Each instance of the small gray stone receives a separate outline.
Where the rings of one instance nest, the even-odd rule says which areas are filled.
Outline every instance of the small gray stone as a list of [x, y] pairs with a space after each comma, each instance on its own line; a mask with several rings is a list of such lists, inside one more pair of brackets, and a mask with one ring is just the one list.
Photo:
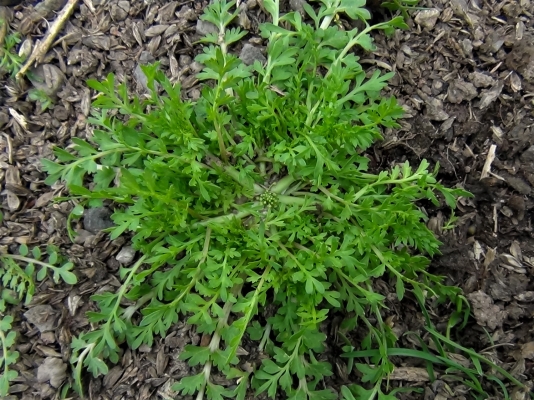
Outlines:
[[200, 98], [201, 94], [200, 90], [196, 89], [192, 89], [189, 93], [189, 97], [191, 100], [196, 101]]
[[104, 229], [106, 229], [114, 226], [114, 224], [110, 217], [111, 217], [112, 213], [108, 208], [104, 207], [99, 207], [97, 208], [92, 208], [85, 210], [83, 223], [84, 225], [84, 229], [90, 232], [95, 234]]
[[472, 41], [466, 38], [461, 41], [460, 40], [460, 45], [464, 53], [469, 57], [472, 57], [473, 45]]
[[139, 64], [144, 65], [153, 63], [155, 60], [154, 56], [148, 51], [144, 51], [140, 54], [139, 59]]
[[207, 35], [211, 33], [218, 33], [218, 30], [216, 26], [210, 22], [201, 20], [197, 20], [196, 31], [199, 34], [203, 36]]
[[47, 357], [42, 364], [38, 367], [37, 372], [37, 382], [42, 383], [49, 382], [51, 386], [58, 389], [66, 378], [66, 373], [67, 365], [59, 358], [51, 357]]
[[441, 93], [448, 88], [448, 83], [445, 82], [439, 79], [436, 79], [432, 81], [431, 93], [435, 96], [439, 95]]
[[195, 61], [190, 64], [190, 66], [191, 72], [195, 74], [201, 72], [204, 67], [202, 64], [196, 61]]
[[57, 315], [54, 309], [49, 305], [38, 305], [31, 308], [24, 313], [24, 317], [40, 331], [41, 333], [54, 330], [57, 326]]
[[119, 252], [116, 257], [116, 260], [120, 263], [124, 265], [129, 265], [133, 260], [135, 256], [136, 252], [131, 246], [124, 246]]
[[267, 60], [260, 49], [250, 44], [245, 44], [242, 49], [240, 53], [239, 57], [243, 62], [243, 63], [247, 65], [251, 65], [257, 60], [263, 63]]
[[184, 55], [180, 55], [179, 60], [179, 65], [182, 67], [189, 66], [192, 62], [192, 58], [188, 55], [182, 54]]
[[435, 8], [423, 10], [417, 14], [415, 18], [415, 22], [420, 25], [429, 30], [432, 30], [436, 24], [438, 18], [440, 14], [440, 10]]
[[305, 15], [304, 4], [306, 4], [306, 0], [289, 0], [289, 4], [292, 10], [299, 12], [301, 15]]
[[148, 83], [148, 79], [146, 75], [141, 68], [140, 64], [137, 64], [135, 68], [134, 67], [133, 75], [135, 80], [141, 89], [142, 88], [145, 92], [149, 92]]

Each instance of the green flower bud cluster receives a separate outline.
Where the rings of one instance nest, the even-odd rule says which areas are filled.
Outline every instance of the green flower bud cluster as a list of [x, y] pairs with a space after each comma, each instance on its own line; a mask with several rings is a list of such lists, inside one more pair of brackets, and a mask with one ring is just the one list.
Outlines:
[[278, 199], [276, 194], [272, 192], [268, 191], [265, 192], [261, 194], [259, 199], [263, 206], [266, 207], [273, 207], [277, 205], [278, 203]]

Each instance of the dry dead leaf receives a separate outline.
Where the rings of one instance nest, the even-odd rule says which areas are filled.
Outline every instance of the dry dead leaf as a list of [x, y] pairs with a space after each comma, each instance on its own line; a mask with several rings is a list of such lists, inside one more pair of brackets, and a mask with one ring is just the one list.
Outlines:
[[411, 382], [429, 382], [429, 376], [427, 371], [425, 368], [409, 367], [397, 367], [389, 376], [389, 380], [399, 380]]

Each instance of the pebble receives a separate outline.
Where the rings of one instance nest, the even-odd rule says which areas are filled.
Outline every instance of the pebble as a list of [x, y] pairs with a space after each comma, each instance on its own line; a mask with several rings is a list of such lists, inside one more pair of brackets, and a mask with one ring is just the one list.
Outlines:
[[198, 34], [204, 36], [211, 33], [218, 33], [218, 30], [216, 26], [210, 22], [201, 20], [199, 20], [201, 19], [197, 20], [196, 31]]
[[247, 43], [243, 47], [240, 53], [239, 57], [243, 62], [244, 64], [248, 65], [252, 65], [255, 61], [259, 61], [261, 63], [265, 63], [266, 59], [262, 52], [259, 48]]
[[202, 64], [196, 61], [195, 61], [190, 64], [190, 68], [191, 72], [195, 74], [201, 72], [204, 67]]
[[201, 94], [200, 90], [196, 89], [192, 89], [189, 94], [189, 98], [194, 101], [196, 101], [200, 98]]
[[106, 229], [115, 226], [111, 219], [112, 211], [105, 207], [98, 207], [84, 210], [84, 217], [83, 221], [84, 229], [90, 232], [95, 234], [104, 229]]
[[138, 84], [141, 87], [147, 92], [149, 92], [148, 83], [148, 79], [146, 75], [141, 68], [141, 64], [137, 64], [133, 72], [133, 75], [135, 80]]
[[139, 59], [139, 64], [144, 65], [153, 63], [155, 60], [154, 56], [148, 51], [144, 51], [140, 54]]
[[472, 57], [473, 45], [472, 41], [467, 38], [461, 41], [460, 40], [460, 45], [463, 51], [468, 57]]
[[305, 14], [304, 5], [306, 4], [306, 0], [289, 0], [289, 4], [292, 10], [299, 12], [300, 14], [304, 16]]
[[124, 246], [119, 252], [116, 257], [116, 260], [120, 263], [124, 265], [129, 265], [133, 260], [135, 256], [136, 252], [131, 246]]
[[187, 55], [180, 55], [179, 58], [179, 65], [182, 67], [188, 66], [192, 63], [192, 59], [191, 56]]
[[37, 372], [37, 382], [42, 383], [49, 382], [51, 386], [58, 389], [66, 378], [66, 374], [67, 364], [63, 362], [60, 358], [52, 357], [47, 357], [42, 364], [38, 367]]

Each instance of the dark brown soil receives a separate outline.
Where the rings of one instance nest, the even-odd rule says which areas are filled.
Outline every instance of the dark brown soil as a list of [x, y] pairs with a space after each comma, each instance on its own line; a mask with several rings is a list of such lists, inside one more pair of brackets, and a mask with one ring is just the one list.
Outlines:
[[[375, 38], [378, 48], [374, 54], [360, 54], [364, 66], [376, 66], [397, 72], [389, 89], [407, 110], [401, 129], [384, 132], [384, 141], [373, 148], [376, 165], [386, 168], [406, 160], [418, 164], [423, 157], [441, 165], [440, 179], [449, 186], [463, 186], [476, 196], [460, 203], [456, 228], [446, 231], [439, 229], [450, 216], [429, 209], [430, 224], [444, 243], [441, 256], [434, 259], [432, 270], [447, 277], [448, 283], [462, 288], [472, 305], [472, 317], [466, 329], [453, 334], [456, 341], [483, 353], [527, 383], [534, 381], [534, 238], [532, 224], [534, 172], [534, 1], [525, 0], [422, 0], [420, 5], [430, 9], [412, 13], [409, 30], [396, 32], [390, 39], [377, 32]], [[87, 136], [91, 94], [84, 81], [90, 78], [101, 79], [111, 72], [131, 87], [143, 90], [139, 65], [157, 60], [173, 81], [180, 81], [188, 97], [195, 100], [201, 94], [194, 57], [200, 51], [197, 21], [207, 1], [122, 0], [82, 0], [34, 74], [42, 78], [41, 87], [54, 102], [46, 111], [28, 97], [31, 81], [20, 83], [5, 75], [0, 86], [0, 154], [1, 210], [5, 217], [0, 226], [0, 245], [11, 251], [19, 244], [37, 245], [56, 244], [75, 264], [79, 283], [70, 289], [46, 281], [39, 286], [31, 305], [13, 310], [21, 358], [17, 366], [20, 376], [11, 398], [34, 399], [55, 397], [70, 375], [70, 339], [90, 327], [84, 314], [90, 306], [89, 297], [98, 291], [119, 286], [117, 254], [128, 245], [126, 237], [111, 242], [107, 236], [93, 232], [79, 220], [75, 244], [68, 239], [66, 223], [72, 204], [53, 204], [52, 199], [64, 192], [64, 188], [46, 186], [39, 159], [51, 157], [53, 145], [68, 145], [70, 138]], [[169, 387], [191, 371], [177, 356], [187, 343], [197, 343], [202, 339], [187, 326], [179, 325], [149, 348], [145, 346], [136, 351], [126, 350], [120, 363], [104, 378], [86, 378], [91, 399], [169, 399], [176, 395]], [[25, 1], [1, 12], [11, 18], [11, 30], [20, 32], [28, 47], [42, 38], [66, 0]], [[410, 370], [422, 366], [400, 360], [406, 375], [398, 375], [394, 384], [419, 386], [425, 393], [409, 397], [429, 399], [467, 399], [464, 386], [450, 382], [409, 382]], [[398, 333], [416, 328], [422, 322], [416, 303], [408, 298], [400, 305], [392, 304], [389, 317]], [[245, 39], [254, 46], [261, 44], [256, 25], [265, 19], [257, 0], [241, 0], [240, 23], [252, 33]], [[344, 374], [344, 360], [337, 358], [339, 343], [332, 339], [329, 356], [337, 374], [328, 384], [334, 387], [358, 381], [357, 373]], [[40, 331], [28, 311], [45, 317], [52, 329]], [[435, 325], [444, 324], [451, 310], [444, 306], [433, 315]], [[494, 162], [484, 167], [492, 145], [496, 146]], [[376, 21], [391, 15], [373, 6]], [[334, 318], [328, 328], [335, 337], [338, 321]], [[56, 374], [50, 379], [41, 378], [45, 369]], [[396, 292], [387, 282], [382, 282], [384, 288]], [[255, 357], [254, 347], [249, 348], [250, 357]], [[289, 1], [296, 8], [301, 1]]]

